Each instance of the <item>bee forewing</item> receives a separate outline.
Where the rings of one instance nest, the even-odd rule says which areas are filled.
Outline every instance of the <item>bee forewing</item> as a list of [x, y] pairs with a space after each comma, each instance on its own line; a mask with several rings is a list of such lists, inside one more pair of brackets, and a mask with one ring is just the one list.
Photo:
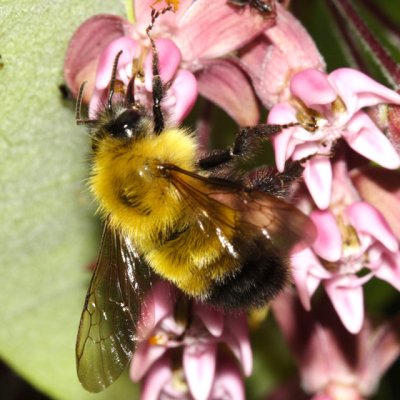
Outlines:
[[238, 219], [243, 225], [250, 224], [259, 228], [261, 232], [267, 239], [271, 240], [274, 246], [287, 251], [291, 250], [298, 251], [314, 242], [316, 235], [316, 229], [310, 218], [292, 205], [280, 199], [263, 192], [255, 191], [241, 191], [230, 193], [213, 193], [209, 196], [231, 208], [238, 211]]
[[138, 329], [139, 321], [144, 326], [152, 324], [152, 308], [147, 304], [146, 295], [151, 285], [149, 268], [144, 263], [129, 240], [113, 230], [106, 223], [104, 230], [98, 262], [90, 284], [82, 314], [76, 344], [76, 357], [78, 378], [86, 390], [93, 392], [98, 392], [106, 388], [118, 378], [130, 360], [135, 349], [136, 343], [140, 338], [143, 328]]

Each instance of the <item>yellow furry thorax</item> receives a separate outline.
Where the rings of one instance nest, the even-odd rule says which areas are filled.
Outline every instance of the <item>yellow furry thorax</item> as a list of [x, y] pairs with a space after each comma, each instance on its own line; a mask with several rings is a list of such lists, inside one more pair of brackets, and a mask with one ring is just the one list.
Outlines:
[[[136, 238], [145, 237], [148, 225], [156, 224], [158, 219], [169, 220], [174, 217], [178, 194], [171, 186], [167, 180], [163, 179], [157, 169], [157, 165], [164, 163], [171, 163], [187, 170], [193, 170], [196, 153], [196, 141], [191, 133], [183, 129], [175, 128], [165, 130], [158, 135], [150, 134], [129, 141], [111, 137], [102, 138], [98, 143], [93, 159], [92, 175], [90, 179], [90, 187], [99, 203], [102, 214], [111, 218], [110, 222], [113, 227], [122, 230]], [[133, 204], [140, 203], [139, 207], [133, 208], [125, 203], [121, 198], [131, 199]]]
[[[178, 128], [164, 130], [158, 136], [151, 133], [132, 140], [123, 140], [107, 136], [98, 140], [93, 157], [92, 175], [90, 179], [90, 187], [99, 203], [100, 210], [112, 228], [129, 237], [142, 256], [158, 274], [173, 282], [188, 294], [198, 297], [205, 296], [213, 280], [222, 278], [225, 274], [238, 267], [222, 255], [220, 243], [215, 235], [207, 236], [195, 219], [190, 201], [183, 196], [174, 185], [172, 180], [160, 173], [159, 166], [168, 163], [188, 171], [195, 171], [195, 166], [197, 143], [190, 131]], [[234, 232], [225, 232], [230, 237]]]

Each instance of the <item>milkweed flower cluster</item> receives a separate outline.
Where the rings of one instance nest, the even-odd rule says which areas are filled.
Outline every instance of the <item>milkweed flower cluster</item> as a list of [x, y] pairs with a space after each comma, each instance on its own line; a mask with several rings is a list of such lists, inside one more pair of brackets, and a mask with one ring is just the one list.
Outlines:
[[[394, 332], [399, 328], [398, 318], [374, 328], [365, 310], [363, 285], [377, 277], [400, 291], [400, 185], [399, 167], [400, 95], [358, 70], [345, 67], [326, 73], [326, 65], [311, 36], [296, 17], [280, 2], [265, 0], [272, 7], [269, 15], [262, 15], [250, 7], [239, 7], [226, 0], [180, 0], [177, 10], [161, 15], [152, 29], [159, 59], [161, 79], [168, 88], [162, 107], [171, 122], [180, 125], [192, 109], [200, 95], [221, 108], [241, 126], [251, 126], [260, 122], [260, 105], [269, 110], [267, 124], [291, 125], [272, 137], [277, 171], [282, 172], [293, 162], [301, 164], [303, 181], [294, 188], [298, 207], [313, 220], [317, 233], [314, 243], [294, 252], [290, 260], [295, 289], [285, 293], [272, 304], [272, 310], [298, 364], [301, 381], [276, 390], [268, 399], [305, 398], [320, 400], [363, 399], [372, 395], [385, 371], [398, 356], [400, 351]], [[163, 398], [190, 399], [245, 399], [243, 379], [252, 372], [252, 355], [244, 313], [234, 315], [196, 302], [186, 303], [183, 320], [177, 317], [176, 292], [167, 283], [157, 283], [150, 296], [156, 314], [145, 339], [139, 345], [131, 365], [131, 380], [141, 383], [141, 396], [144, 400]], [[81, 25], [72, 38], [65, 61], [65, 79], [72, 92], [77, 94], [80, 83], [86, 79], [89, 83], [84, 99], [89, 105], [89, 116], [94, 117], [106, 100], [115, 56], [122, 50], [116, 76], [118, 84], [116, 94], [126, 92], [130, 80], [135, 75], [134, 95], [146, 108], [152, 105], [152, 51], [146, 30], [150, 22], [150, 8], [160, 9], [166, 5], [161, 1], [133, 1], [135, 22], [109, 15], [94, 16]]]
[[[388, 222], [376, 207], [363, 199], [352, 182], [344, 146], [339, 141], [345, 141], [350, 149], [386, 168], [395, 169], [400, 168], [400, 157], [389, 140], [362, 108], [388, 103], [400, 104], [400, 95], [376, 82], [362, 73], [348, 68], [342, 68], [328, 75], [321, 71], [310, 69], [300, 72], [293, 77], [290, 84], [292, 97], [288, 102], [275, 105], [269, 115], [268, 122], [281, 124], [297, 122], [301, 125], [286, 129], [274, 138], [274, 146], [278, 170], [283, 170], [287, 159], [304, 160], [304, 180], [311, 197], [309, 206], [311, 217], [318, 230], [318, 236], [313, 246], [293, 255], [294, 278], [304, 305], [309, 310], [311, 306], [311, 297], [321, 281], [342, 321], [349, 331], [355, 333], [359, 332], [363, 322], [364, 310], [362, 285], [375, 276], [387, 281], [400, 290], [399, 244]], [[369, 273], [359, 276], [363, 269], [369, 269]]]
[[[154, 310], [154, 319], [148, 327], [147, 338], [140, 343], [131, 364], [131, 379], [136, 382], [142, 381], [142, 397], [146, 399], [169, 398], [193, 398], [197, 399], [220, 398], [245, 399], [242, 374], [249, 376], [252, 370], [252, 354], [248, 336], [246, 320], [244, 314], [227, 315], [221, 310], [196, 302], [192, 303], [183, 298], [176, 302], [177, 291], [165, 282], [158, 282], [151, 291], [148, 306]], [[221, 348], [223, 343], [228, 350]]]

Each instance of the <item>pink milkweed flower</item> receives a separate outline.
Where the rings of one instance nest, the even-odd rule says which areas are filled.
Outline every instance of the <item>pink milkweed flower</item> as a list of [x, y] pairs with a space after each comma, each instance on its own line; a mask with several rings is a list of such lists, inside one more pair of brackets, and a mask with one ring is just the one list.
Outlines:
[[[225, 344], [241, 365], [243, 372], [247, 376], [251, 374], [252, 366], [252, 354], [248, 336], [246, 320], [244, 315], [225, 315], [219, 310], [197, 302], [188, 303], [190, 318], [182, 318], [180, 309], [187, 299], [182, 299], [175, 303], [172, 286], [165, 282], [159, 282], [153, 287], [149, 303], [154, 311], [154, 317], [151, 321], [152, 326], [148, 328], [147, 340], [140, 342], [132, 360], [130, 371], [131, 379], [136, 382], [143, 381], [143, 399], [156, 398], [153, 391], [172, 391], [171, 382], [174, 372], [171, 368], [171, 356], [175, 361], [175, 366], [181, 375], [182, 388], [189, 393], [196, 399], [208, 399], [213, 390], [222, 390], [223, 382], [235, 381], [238, 386], [243, 385], [236, 380], [242, 376], [220, 357], [218, 348], [220, 344]], [[153, 380], [164, 383], [156, 385]]]
[[[273, 24], [274, 14], [269, 19], [247, 10], [240, 13], [234, 8], [229, 6], [225, 0], [216, 0], [212, 2], [205, 0], [182, 0], [176, 13], [168, 12], [158, 18], [152, 30], [152, 36], [165, 46], [165, 50], [160, 56], [161, 68], [164, 80], [175, 78], [172, 82], [175, 100], [178, 105], [175, 114], [175, 119], [182, 120], [196, 98], [197, 91], [221, 107], [241, 125], [253, 125], [259, 120], [259, 113], [256, 97], [247, 76], [230, 55], [266, 28]], [[92, 82], [96, 67], [100, 74], [108, 77], [110, 73], [109, 68], [112, 59], [121, 47], [125, 53], [121, 57], [121, 64], [125, 66], [118, 71], [121, 77], [131, 73], [127, 57], [137, 57], [149, 49], [149, 41], [146, 34], [146, 29], [150, 22], [150, 13], [154, 0], [134, 1], [136, 23], [132, 24], [121, 17], [106, 15], [94, 16], [82, 24], [75, 33], [71, 41], [67, 52], [64, 69], [65, 80], [75, 95], [82, 80]], [[151, 73], [146, 73], [145, 87], [148, 92]], [[194, 81], [193, 74], [196, 75], [197, 85]], [[99, 83], [96, 78], [96, 86], [99, 90]], [[115, 49], [117, 43], [119, 48]]]
[[282, 102], [288, 101], [290, 97], [289, 83], [291, 79], [297, 72], [310, 68], [325, 70], [325, 64], [311, 36], [296, 17], [277, 2], [277, 16], [275, 25], [267, 29], [242, 49], [239, 53], [240, 64], [250, 76], [256, 92], [262, 103], [268, 108]]
[[290, 90], [293, 96], [291, 101], [275, 105], [271, 110], [267, 123], [276, 124], [298, 123], [301, 125], [288, 128], [274, 138], [273, 143], [278, 171], [283, 171], [285, 163], [288, 159], [299, 160], [304, 160], [305, 169], [303, 175], [306, 185], [316, 205], [321, 209], [326, 209], [331, 202], [332, 172], [330, 157], [338, 140], [343, 138], [351, 148], [360, 154], [386, 168], [395, 169], [400, 166], [400, 157], [386, 136], [382, 133], [362, 108], [384, 103], [400, 104], [400, 95], [382, 85], [360, 72], [349, 68], [341, 68], [327, 75], [321, 71], [310, 69], [300, 72], [293, 77], [290, 84]]
[[[398, 339], [398, 334], [400, 327], [400, 315], [395, 316], [392, 320], [378, 326], [374, 326], [369, 319], [365, 320], [361, 329], [356, 335], [350, 333], [343, 327], [326, 298], [322, 298], [310, 313], [305, 311], [294, 294], [288, 291], [277, 298], [272, 305], [275, 317], [299, 366], [302, 388], [311, 396], [311, 400], [360, 400], [368, 398], [374, 394], [383, 375], [400, 354], [400, 343]], [[300, 399], [298, 388], [293, 387], [293, 395], [286, 398]]]
[[[141, 399], [148, 400], [156, 400], [162, 398], [174, 399], [201, 400], [212, 400], [216, 399], [237, 400], [245, 400], [244, 387], [241, 372], [236, 362], [230, 357], [219, 354], [217, 359], [215, 374], [209, 394], [203, 391], [191, 392], [187, 382], [182, 368], [177, 368], [174, 364], [174, 357], [171, 352], [167, 353], [155, 362], [144, 377], [142, 382], [141, 391]], [[193, 379], [198, 379], [194, 375]]]
[[400, 291], [400, 260], [399, 243], [388, 223], [380, 211], [372, 205], [362, 199], [353, 184], [348, 174], [344, 160], [335, 161], [334, 168], [333, 193], [331, 206], [326, 210], [315, 210], [311, 212], [310, 216], [317, 229], [317, 237], [312, 246], [292, 255], [293, 276], [301, 301], [307, 310], [311, 310], [311, 298], [318, 286], [322, 283], [336, 311], [346, 328], [354, 334], [360, 331], [364, 318], [363, 290], [362, 286], [373, 277], [377, 277], [387, 282]]
[[[163, 101], [163, 107], [172, 123], [180, 123], [192, 109], [197, 97], [197, 86], [196, 79], [190, 71], [179, 68], [181, 57], [180, 51], [172, 41], [167, 39], [159, 39], [155, 42], [159, 57], [160, 75], [163, 82], [169, 82], [169, 87], [166, 93], [166, 97]], [[140, 58], [144, 50], [140, 42], [125, 36], [113, 41], [104, 48], [99, 58], [94, 89], [89, 105], [89, 117], [95, 118], [98, 111], [103, 105], [106, 100], [114, 61], [118, 51], [123, 51], [119, 59], [116, 78], [127, 88], [133, 73], [133, 63]], [[145, 108], [150, 109], [152, 105], [152, 52], [149, 52], [144, 61], [144, 81], [139, 77], [135, 79], [135, 85], [133, 89], [135, 94], [135, 100], [140, 102]]]

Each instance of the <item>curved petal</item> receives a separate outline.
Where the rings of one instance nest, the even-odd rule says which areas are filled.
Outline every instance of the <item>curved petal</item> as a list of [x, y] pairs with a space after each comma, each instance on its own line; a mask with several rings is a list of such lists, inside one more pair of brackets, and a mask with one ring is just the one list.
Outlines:
[[328, 261], [333, 262], [337, 261], [340, 259], [342, 252], [342, 239], [340, 231], [336, 223], [335, 217], [333, 215], [330, 211], [313, 211], [310, 216], [318, 230], [318, 234], [313, 246], [314, 251], [321, 257]]
[[400, 291], [400, 254], [398, 253], [394, 254], [390, 254], [384, 253], [381, 260], [380, 267], [373, 273], [376, 277], [387, 282], [399, 291]]
[[104, 90], [98, 90], [94, 87], [92, 95], [90, 98], [89, 104], [88, 115], [90, 119], [96, 119], [98, 114], [102, 112], [104, 109], [104, 105], [106, 104], [108, 95], [108, 91]]
[[271, 108], [275, 104], [289, 100], [290, 96], [289, 83], [294, 73], [309, 68], [325, 69], [325, 64], [312, 38], [308, 32], [294, 16], [294, 15], [277, 2], [277, 15], [276, 24], [270, 28], [264, 31], [264, 35], [262, 39], [257, 38], [258, 42], [254, 45], [252, 40], [251, 46], [242, 53], [241, 59], [253, 82], [256, 92], [263, 103], [267, 108]]
[[[313, 251], [309, 248], [305, 248], [304, 250], [295, 253], [291, 257], [292, 274], [300, 300], [304, 308], [309, 311], [311, 308], [311, 298], [321, 281], [321, 279], [330, 278], [330, 274], [325, 273], [319, 261]], [[310, 272], [314, 270], [320, 271], [320, 274], [314, 274]]]
[[308, 189], [316, 205], [321, 209], [326, 209], [329, 205], [331, 197], [332, 177], [332, 170], [330, 161], [328, 157], [315, 156], [306, 162], [303, 176]]
[[309, 140], [304, 142], [302, 139], [298, 139], [298, 136], [303, 136], [310, 135], [302, 128], [296, 127], [298, 128], [294, 128], [294, 132], [292, 140], [289, 144], [289, 149], [291, 149], [292, 159], [300, 161], [310, 157], [316, 155], [320, 149], [320, 145], [317, 141]]
[[108, 44], [103, 50], [99, 58], [96, 74], [96, 89], [99, 90], [105, 89], [108, 85], [111, 79], [112, 70], [116, 55], [119, 51], [123, 51], [118, 61], [118, 69], [121, 69], [128, 64], [131, 64], [134, 57], [138, 56], [137, 51], [139, 47], [138, 42], [127, 36], [121, 36]]
[[366, 202], [355, 202], [346, 208], [346, 213], [351, 224], [355, 227], [358, 232], [366, 233], [373, 237], [385, 246], [389, 250], [393, 252], [398, 251], [399, 247], [398, 243], [386, 220], [378, 210]]
[[360, 331], [363, 323], [364, 317], [363, 288], [358, 283], [358, 278], [351, 276], [342, 276], [337, 279], [332, 279], [323, 282], [327, 293], [335, 309], [343, 324], [349, 332], [355, 334]]
[[343, 135], [348, 144], [357, 152], [367, 158], [381, 165], [386, 168], [395, 169], [400, 167], [400, 156], [394, 148], [387, 137], [382, 133], [366, 113], [359, 111], [350, 120], [347, 125], [347, 132], [345, 131]]
[[395, 317], [379, 327], [377, 331], [369, 334], [367, 338], [367, 351], [364, 352], [364, 356], [358, 372], [360, 389], [364, 393], [373, 393], [375, 392], [380, 380], [387, 370], [398, 358], [400, 354], [400, 343], [398, 335], [400, 331], [400, 316], [396, 315]]
[[259, 111], [256, 97], [250, 84], [243, 71], [231, 60], [215, 60], [217, 61], [207, 63], [206, 68], [197, 74], [199, 92], [203, 96], [219, 106], [223, 109], [241, 126], [248, 126], [255, 125], [259, 119]]
[[270, 19], [263, 17], [257, 13], [254, 13], [248, 8], [240, 12], [234, 7], [227, 6], [226, 0], [196, 0], [179, 21], [177, 32], [174, 39], [181, 51], [185, 60], [191, 62], [201, 59], [209, 59], [224, 56], [244, 45], [268, 27], [274, 23], [274, 18]]
[[382, 103], [391, 103], [400, 104], [400, 95], [394, 91], [380, 84], [361, 72], [350, 68], [340, 68], [329, 74], [328, 78], [330, 82], [334, 87], [345, 104], [349, 114], [355, 113], [362, 108], [367, 106], [371, 106]]
[[210, 397], [210, 399], [224, 399], [245, 400], [245, 394], [242, 376], [236, 364], [231, 359], [227, 357], [223, 357], [218, 360], [218, 367], [212, 390]]
[[333, 87], [330, 84], [325, 73], [316, 69], [307, 69], [295, 74], [291, 81], [290, 86], [292, 94], [301, 99], [304, 104], [309, 107], [312, 107], [316, 105], [324, 105], [332, 103], [337, 98], [337, 94]]
[[400, 209], [399, 205], [400, 199], [400, 171], [396, 170], [387, 170], [369, 166], [362, 169], [356, 169], [351, 172], [351, 179], [362, 197], [364, 199], [379, 210], [383, 215], [399, 241], [400, 239]]
[[[294, 133], [297, 128], [295, 127], [285, 129], [280, 133], [272, 137], [272, 141], [274, 149], [275, 158], [276, 166], [279, 172], [284, 172], [285, 163], [292, 153], [289, 151], [289, 147], [291, 147], [293, 152], [293, 146], [289, 146], [290, 141]], [[267, 123], [270, 124], [276, 124], [278, 125], [291, 123], [296, 121], [296, 110], [290, 105], [285, 103], [281, 103], [274, 106], [271, 110], [268, 116]]]
[[154, 363], [163, 356], [167, 349], [167, 348], [163, 346], [151, 345], [147, 340], [143, 340], [138, 346], [135, 352], [130, 365], [130, 379], [135, 382], [139, 382], [147, 372]]
[[[133, 29], [132, 25], [124, 19], [117, 16], [107, 15], [96, 15], [83, 23], [74, 34], [69, 44], [64, 65], [64, 73], [65, 81], [72, 92], [76, 97], [80, 84], [86, 80], [94, 86], [94, 76], [97, 64], [98, 57], [105, 46], [114, 40], [120, 37], [129, 35]], [[89, 85], [88, 87], [88, 100], [91, 93]]]
[[197, 315], [201, 320], [209, 332], [215, 337], [220, 337], [223, 331], [224, 321], [224, 316], [223, 312], [214, 307], [211, 307], [202, 303], [196, 302], [193, 305], [193, 314]]
[[225, 324], [223, 338], [225, 339], [226, 343], [240, 362], [242, 366], [243, 371], [246, 376], [250, 376], [253, 368], [253, 356], [248, 334], [248, 325], [244, 314], [237, 315], [227, 314], [225, 320]]
[[180, 69], [177, 74], [172, 84], [167, 93], [165, 104], [166, 102], [167, 104], [169, 95], [172, 93], [175, 101], [175, 103], [171, 112], [171, 116], [172, 120], [178, 124], [182, 122], [192, 109], [197, 99], [198, 95], [198, 90], [196, 78], [194, 76], [190, 71]]
[[217, 347], [216, 343], [195, 343], [197, 344], [186, 346], [183, 351], [183, 364], [186, 380], [189, 386], [190, 391], [195, 399], [202, 400], [207, 400], [209, 396], [215, 376], [216, 356]]
[[163, 389], [172, 378], [172, 374], [171, 363], [169, 358], [166, 354], [164, 357], [157, 361], [149, 372], [145, 377], [142, 383], [141, 390], [141, 399], [146, 400], [158, 400]]
[[[168, 39], [156, 39], [155, 43], [157, 50], [159, 61], [160, 75], [163, 82], [165, 84], [172, 80], [180, 64], [181, 60], [181, 53], [179, 49], [174, 42]], [[150, 92], [152, 91], [152, 77], [153, 79], [152, 63], [153, 57], [152, 52], [147, 55], [144, 65], [145, 75], [145, 85], [146, 89]]]

